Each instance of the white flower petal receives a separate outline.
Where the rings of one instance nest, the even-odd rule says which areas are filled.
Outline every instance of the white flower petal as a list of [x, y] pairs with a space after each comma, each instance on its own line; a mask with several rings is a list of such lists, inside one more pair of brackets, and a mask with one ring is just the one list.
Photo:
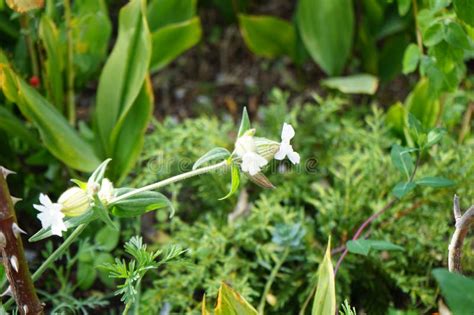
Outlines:
[[100, 189], [98, 193], [98, 196], [100, 200], [104, 203], [108, 203], [112, 200], [114, 191], [114, 188], [112, 182], [108, 179], [103, 177]]
[[289, 143], [289, 141], [287, 142], [285, 141], [280, 144], [280, 146], [279, 151], [275, 154], [274, 158], [278, 160], [282, 160], [286, 157], [289, 152], [294, 151]]
[[62, 235], [62, 231], [66, 231], [67, 229], [64, 223], [63, 219], [65, 215], [61, 211], [63, 205], [56, 203], [52, 203], [50, 199], [47, 195], [40, 194], [40, 201], [41, 205], [33, 205], [35, 209], [40, 211], [37, 216], [41, 223], [44, 229], [51, 228], [52, 234], [60, 236]]
[[295, 136], [295, 132], [291, 124], [284, 123], [282, 130], [281, 136], [282, 142], [288, 142]]
[[294, 164], [299, 164], [300, 162], [300, 156], [297, 152], [293, 151], [291, 153], [290, 151], [287, 155], [290, 161]]
[[252, 176], [260, 172], [261, 168], [267, 164], [268, 162], [266, 159], [254, 152], [248, 152], [243, 155], [241, 167], [242, 171], [247, 172]]
[[52, 203], [52, 202], [49, 197], [45, 194], [40, 193], [39, 199], [40, 203], [46, 207], [47, 207], [53, 204]]

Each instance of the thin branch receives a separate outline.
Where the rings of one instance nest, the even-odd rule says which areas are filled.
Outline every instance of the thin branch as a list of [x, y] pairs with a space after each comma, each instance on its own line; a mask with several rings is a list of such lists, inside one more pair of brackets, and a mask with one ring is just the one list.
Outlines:
[[24, 231], [19, 228], [14, 210], [13, 200], [10, 194], [6, 180], [7, 173], [3, 167], [0, 167], [0, 251], [2, 255], [2, 262], [4, 266], [7, 278], [10, 285], [2, 295], [12, 295], [16, 302], [20, 314], [43, 314], [43, 306], [37, 296], [26, 258], [24, 252], [21, 236]]
[[450, 243], [448, 249], [449, 254], [448, 257], [448, 267], [450, 272], [462, 273], [462, 265], [461, 261], [462, 255], [462, 249], [465, 237], [469, 231], [470, 226], [474, 224], [474, 205], [469, 208], [465, 213], [461, 215], [461, 210], [459, 204], [459, 198], [455, 194], [454, 199], [454, 203], [455, 231], [453, 235]]

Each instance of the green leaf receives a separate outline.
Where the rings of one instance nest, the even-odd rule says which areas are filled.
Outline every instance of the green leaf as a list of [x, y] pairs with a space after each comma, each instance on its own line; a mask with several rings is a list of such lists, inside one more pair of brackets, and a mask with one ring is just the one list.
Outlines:
[[197, 160], [194, 164], [192, 169], [194, 170], [207, 163], [211, 161], [218, 160], [223, 160], [229, 157], [231, 154], [227, 149], [219, 147], [218, 147], [209, 151]]
[[81, 171], [92, 171], [100, 162], [90, 145], [80, 137], [76, 131], [72, 128], [64, 117], [43, 97], [32, 87], [17, 76], [7, 65], [0, 62], [0, 86], [7, 99], [16, 104], [24, 116], [33, 122], [38, 129], [42, 140], [49, 152], [64, 163], [74, 169]]
[[311, 315], [321, 315], [336, 314], [336, 298], [335, 287], [334, 272], [332, 263], [331, 258], [330, 239], [329, 239], [325, 255], [322, 262], [320, 264], [318, 271], [318, 281], [315, 295], [312, 310]]
[[454, 315], [472, 314], [472, 310], [474, 310], [474, 288], [474, 279], [463, 276], [459, 274], [450, 272], [445, 269], [435, 269], [431, 272], [439, 285], [449, 307], [453, 314]]
[[417, 149], [409, 148], [404, 148], [397, 144], [393, 144], [391, 151], [391, 159], [394, 166], [403, 174], [409, 178], [413, 172], [415, 167], [413, 157], [409, 154]]
[[29, 144], [34, 147], [39, 147], [40, 145], [39, 139], [27, 128], [24, 123], [4, 107], [0, 107], [0, 129], [4, 130], [7, 133], [13, 136], [21, 139]]
[[392, 192], [396, 197], [400, 199], [402, 198], [408, 193], [413, 190], [416, 186], [417, 185], [413, 182], [400, 182], [402, 183], [398, 183], [393, 189]]
[[180, 23], [191, 19], [196, 13], [196, 0], [152, 0], [149, 4], [147, 10], [147, 18], [150, 29], [153, 32], [161, 28], [171, 24]]
[[[100, 185], [102, 180], [104, 177], [106, 169], [111, 160], [112, 159], [107, 159], [101, 163], [93, 172], [89, 178], [87, 183], [95, 183], [99, 185]], [[75, 180], [72, 181], [80, 186], [83, 185], [82, 182]]]
[[[169, 207], [171, 211], [170, 216], [171, 218], [174, 214], [174, 209], [171, 203], [167, 197], [160, 193], [155, 191], [144, 191], [130, 197], [126, 199], [115, 202], [111, 205], [111, 211], [113, 215], [120, 217], [134, 217], [139, 216], [147, 212]], [[128, 188], [118, 188], [116, 192], [117, 197], [124, 194], [129, 192], [134, 191], [134, 189]]]
[[438, 188], [449, 187], [455, 185], [455, 184], [456, 183], [451, 180], [441, 177], [424, 177], [420, 179], [415, 181], [417, 185], [421, 185], [426, 186]]
[[97, 274], [96, 267], [95, 269], [94, 265], [88, 262], [78, 262], [77, 277], [77, 285], [78, 283], [80, 289], [82, 290], [86, 290], [90, 288], [93, 284], [96, 278]]
[[199, 17], [196, 17], [180, 23], [170, 24], [152, 33], [152, 53], [150, 65], [151, 71], [155, 72], [163, 68], [184, 52], [197, 44], [200, 40], [202, 36], [202, 32], [201, 23]]
[[53, 105], [62, 113], [64, 112], [64, 87], [63, 83], [64, 57], [63, 45], [60, 41], [59, 33], [53, 20], [48, 15], [42, 15], [40, 21], [38, 34], [43, 44], [46, 54], [46, 58], [44, 66], [46, 76], [43, 83], [45, 85], [48, 98]]
[[283, 55], [289, 55], [294, 61], [296, 53], [296, 34], [294, 25], [282, 19], [270, 16], [254, 16], [241, 14], [238, 16], [240, 29], [244, 40], [248, 48], [257, 55], [269, 58], [272, 58]]
[[425, 46], [429, 47], [433, 46], [437, 44], [443, 40], [445, 36], [444, 33], [444, 25], [440, 23], [434, 23], [426, 29], [423, 33], [423, 42]]
[[117, 245], [119, 241], [120, 235], [120, 231], [109, 227], [110, 226], [105, 226], [99, 230], [95, 235], [95, 244], [99, 246], [101, 250], [109, 252], [116, 248]]
[[474, 2], [471, 0], [454, 0], [454, 8], [456, 13], [459, 18], [471, 26], [474, 27]]
[[440, 105], [439, 101], [436, 96], [430, 88], [430, 82], [425, 78], [421, 79], [412, 92], [410, 93], [405, 102], [406, 107], [407, 111], [411, 113], [421, 122], [424, 129], [430, 129], [435, 126], [436, 120], [440, 111]]
[[219, 288], [217, 304], [215, 308], [215, 315], [258, 315], [257, 311], [236, 291], [226, 284], [227, 283], [222, 282], [220, 288]]
[[399, 15], [404, 16], [408, 13], [409, 9], [410, 9], [412, 0], [398, 0], [398, 9]]
[[219, 200], [223, 200], [228, 198], [234, 194], [237, 190], [239, 186], [240, 182], [240, 174], [238, 166], [237, 166], [234, 164], [232, 164], [231, 167], [231, 188], [228, 194], [225, 196], [219, 199]]
[[368, 74], [359, 74], [343, 77], [334, 77], [326, 79], [322, 81], [322, 85], [326, 86], [330, 88], [339, 90], [343, 93], [350, 94], [365, 94], [374, 95], [378, 87], [378, 78], [372, 75]]
[[406, 74], [410, 73], [416, 70], [417, 67], [420, 60], [421, 54], [419, 49], [417, 45], [415, 44], [410, 44], [406, 49], [404, 54], [403, 61], [403, 73]]
[[244, 107], [243, 110], [242, 115], [241, 122], [238, 133], [238, 138], [240, 137], [247, 131], [251, 129], [250, 121], [246, 107]]
[[470, 49], [471, 47], [467, 35], [463, 29], [462, 26], [457, 23], [453, 22], [447, 24], [446, 29], [445, 40], [451, 45], [458, 48], [465, 49]]
[[129, 171], [134, 165], [143, 147], [145, 134], [149, 121], [152, 117], [153, 103], [153, 93], [150, 80], [147, 77], [139, 93], [125, 119], [123, 125], [118, 134], [115, 140], [113, 154], [113, 162], [111, 166], [111, 177], [115, 179], [120, 183], [125, 178]]
[[347, 247], [349, 252], [366, 256], [370, 253], [371, 250], [382, 251], [390, 251], [397, 250], [404, 251], [403, 247], [399, 246], [387, 241], [379, 240], [375, 240], [363, 239], [361, 240], [351, 240], [347, 242]]
[[428, 148], [438, 143], [447, 132], [446, 129], [437, 127], [429, 131], [429, 132], [427, 136], [427, 143], [425, 144], [425, 148]]
[[387, 112], [386, 119], [387, 125], [389, 125], [394, 132], [400, 137], [402, 137], [404, 133], [405, 122], [406, 112], [401, 102], [397, 102], [391, 106]]
[[73, 22], [71, 28], [74, 46], [73, 48], [74, 52], [75, 79], [78, 84], [84, 84], [89, 80], [96, 76], [99, 68], [102, 64], [108, 51], [109, 45], [109, 40], [112, 33], [112, 25], [105, 0], [82, 0], [73, 2]]
[[111, 157], [114, 150], [114, 145], [129, 111], [133, 106], [142, 88], [148, 71], [151, 54], [151, 39], [144, 13], [144, 0], [132, 0], [120, 10], [118, 36], [114, 47], [104, 67], [99, 80], [96, 103], [95, 119], [99, 138], [101, 142], [104, 157]]
[[351, 0], [300, 0], [297, 7], [296, 20], [303, 42], [309, 53], [315, 62], [321, 67], [323, 71], [330, 75], [339, 75], [342, 71], [352, 49], [353, 36], [354, 32], [354, 17], [353, 4]]

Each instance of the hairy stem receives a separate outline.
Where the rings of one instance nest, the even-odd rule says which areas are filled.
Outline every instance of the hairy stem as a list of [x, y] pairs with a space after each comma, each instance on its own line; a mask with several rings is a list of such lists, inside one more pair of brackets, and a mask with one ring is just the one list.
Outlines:
[[26, 258], [24, 252], [21, 236], [22, 231], [19, 227], [17, 221], [11, 196], [7, 185], [6, 178], [8, 171], [0, 166], [0, 250], [2, 257], [2, 261], [9, 284], [5, 295], [12, 295], [17, 305], [20, 314], [43, 314], [43, 307], [37, 296]]
[[74, 59], [73, 50], [72, 22], [70, 0], [64, 0], [64, 8], [66, 27], [67, 52], [66, 57], [66, 78], [67, 92], [66, 99], [68, 118], [70, 124], [74, 126], [76, 118], [75, 106], [74, 85], [74, 76], [75, 78], [74, 70], [73, 57]]
[[117, 202], [131, 197], [142, 192], [147, 191], [154, 190], [173, 183], [195, 176], [207, 173], [211, 171], [226, 167], [228, 166], [227, 160], [220, 163], [201, 168], [196, 169], [182, 174], [177, 175], [161, 181], [139, 188], [117, 197], [112, 200], [109, 204], [110, 206]]
[[462, 249], [465, 237], [469, 231], [470, 226], [474, 224], [474, 205], [469, 208], [463, 215], [459, 205], [459, 198], [455, 194], [454, 199], [454, 206], [453, 206], [455, 221], [455, 231], [450, 242], [448, 250], [448, 267], [450, 272], [462, 273], [462, 266], [461, 262], [462, 254]]
[[263, 292], [262, 295], [258, 309], [258, 314], [263, 315], [266, 303], [266, 296], [267, 296], [276, 277], [282, 265], [285, 261], [288, 256], [290, 251], [288, 247], [286, 247], [283, 253], [272, 270], [270, 275], [267, 281]]

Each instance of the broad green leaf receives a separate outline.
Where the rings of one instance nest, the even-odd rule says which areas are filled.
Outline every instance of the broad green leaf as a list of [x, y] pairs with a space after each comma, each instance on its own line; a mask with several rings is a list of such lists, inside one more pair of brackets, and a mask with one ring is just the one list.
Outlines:
[[170, 24], [180, 23], [191, 19], [196, 13], [196, 0], [152, 0], [149, 4], [147, 10], [147, 18], [150, 29], [153, 32], [161, 28]]
[[251, 128], [250, 121], [246, 107], [244, 107], [243, 110], [242, 115], [241, 122], [238, 133], [238, 137], [240, 137], [247, 131]]
[[222, 282], [218, 294], [218, 299], [216, 307], [214, 311], [215, 315], [257, 315], [257, 311], [236, 291], [226, 284], [227, 283]]
[[351, 0], [300, 0], [297, 7], [296, 20], [304, 44], [313, 60], [329, 75], [339, 75], [342, 71], [352, 49], [353, 36], [354, 32], [354, 17], [353, 4]]
[[111, 177], [116, 179], [119, 184], [125, 178], [129, 171], [134, 165], [143, 147], [145, 133], [150, 119], [151, 119], [153, 107], [153, 93], [150, 80], [147, 78], [143, 84], [139, 94], [135, 100], [130, 110], [125, 118], [123, 125], [115, 139], [113, 146], [113, 162], [111, 166]]
[[58, 30], [52, 19], [46, 15], [42, 15], [39, 25], [39, 30], [38, 34], [44, 46], [46, 54], [46, 58], [44, 66], [46, 76], [44, 80], [44, 84], [46, 88], [48, 98], [53, 105], [62, 113], [64, 112], [64, 87], [63, 83], [64, 57], [64, 53]]
[[438, 143], [446, 133], [447, 132], [446, 129], [437, 127], [429, 131], [428, 135], [427, 136], [427, 143], [425, 144], [425, 148], [428, 148]]
[[[171, 209], [170, 217], [172, 217], [174, 213], [174, 209], [171, 203], [167, 197], [160, 193], [155, 191], [145, 191], [137, 194], [126, 199], [122, 200], [116, 202], [111, 205], [111, 211], [115, 216], [122, 217], [134, 217], [139, 216], [147, 212], [168, 207]], [[120, 188], [116, 190], [117, 192], [117, 196], [133, 191], [135, 189], [127, 188]]]
[[453, 0], [454, 4], [454, 8], [456, 13], [459, 18], [471, 26], [474, 27], [474, 1], [470, 0]]
[[93, 284], [96, 278], [97, 274], [97, 273], [96, 269], [92, 263], [88, 262], [78, 262], [77, 273], [77, 283], [80, 289], [82, 290], [86, 290], [90, 288]]
[[439, 101], [436, 96], [430, 88], [429, 81], [425, 78], [420, 81], [406, 99], [405, 104], [407, 110], [411, 113], [421, 122], [424, 129], [430, 129], [434, 127], [437, 118], [440, 111], [440, 105]]
[[318, 281], [315, 295], [312, 310], [311, 315], [321, 315], [336, 314], [336, 300], [335, 285], [334, 272], [332, 263], [331, 258], [330, 239], [329, 239], [325, 255], [322, 262], [320, 264], [318, 271]]
[[24, 13], [31, 10], [42, 8], [44, 5], [44, 0], [6, 0], [7, 5], [12, 9], [20, 13]]
[[401, 16], [403, 16], [407, 14], [411, 6], [411, 4], [412, 0], [397, 0], [398, 6], [398, 11]]
[[466, 32], [465, 32], [460, 24], [454, 22], [450, 22], [452, 23], [447, 24], [446, 29], [445, 40], [451, 45], [458, 48], [465, 49], [470, 49], [471, 47]]
[[387, 112], [386, 119], [387, 124], [388, 124], [395, 133], [400, 137], [402, 137], [404, 133], [405, 122], [406, 112], [401, 102], [397, 102], [391, 106]]
[[451, 180], [441, 177], [424, 177], [416, 181], [416, 184], [426, 186], [438, 188], [447, 187], [453, 186], [456, 183]]
[[0, 107], [0, 129], [4, 130], [5, 132], [21, 139], [31, 145], [35, 147], [39, 147], [40, 145], [39, 139], [27, 128], [24, 123], [4, 107]]
[[103, 226], [95, 235], [95, 244], [99, 246], [101, 250], [109, 252], [116, 248], [117, 245], [119, 241], [120, 235], [120, 231], [115, 229], [113, 229], [107, 226]]
[[100, 162], [90, 145], [82, 139], [74, 129], [70, 126], [66, 120], [55, 108], [32, 87], [21, 79], [10, 69], [8, 65], [0, 63], [0, 86], [7, 99], [16, 104], [24, 116], [33, 122], [38, 129], [42, 140], [47, 149], [57, 158], [67, 165], [74, 169], [81, 171], [92, 171]]
[[229, 157], [231, 154], [227, 149], [219, 147], [218, 147], [209, 151], [197, 160], [194, 164], [192, 169], [194, 170], [207, 163], [211, 161], [219, 160], [223, 160]]
[[423, 33], [423, 42], [425, 46], [429, 47], [433, 46], [437, 44], [443, 40], [445, 36], [444, 31], [444, 25], [441, 23], [434, 23], [426, 29]]
[[296, 54], [296, 34], [294, 25], [285, 20], [270, 16], [254, 16], [241, 14], [238, 16], [239, 20], [239, 25], [242, 36], [248, 48], [257, 55], [269, 58], [273, 58], [283, 55], [287, 55], [294, 59]]
[[378, 87], [378, 78], [372, 75], [368, 74], [359, 74], [345, 77], [334, 77], [326, 79], [322, 81], [322, 85], [335, 89], [347, 94], [365, 94], [374, 95]]
[[431, 272], [441, 288], [442, 294], [445, 298], [450, 309], [453, 313], [453, 315], [464, 315], [471, 314], [474, 309], [474, 279], [455, 273], [450, 272], [445, 269], [435, 269]]
[[402, 198], [408, 193], [413, 190], [416, 186], [417, 185], [413, 182], [400, 182], [402, 183], [398, 183], [393, 189], [392, 192], [396, 197], [400, 199]]
[[73, 2], [73, 18], [72, 29], [74, 57], [75, 75], [75, 81], [82, 85], [96, 75], [106, 56], [109, 46], [109, 40], [112, 33], [112, 25], [105, 0], [83, 0]]
[[113, 145], [120, 132], [122, 125], [140, 92], [143, 86], [148, 69], [151, 55], [151, 39], [144, 13], [145, 2], [141, 0], [132, 0], [120, 10], [118, 36], [114, 47], [106, 63], [100, 76], [97, 94], [95, 119], [99, 138], [101, 142], [104, 157], [111, 157], [114, 150]]
[[234, 194], [237, 190], [239, 186], [240, 182], [240, 174], [238, 166], [237, 166], [234, 164], [232, 164], [231, 167], [231, 188], [228, 194], [225, 196], [219, 199], [219, 200], [223, 200], [228, 198]]
[[370, 253], [371, 250], [384, 251], [390, 251], [397, 250], [404, 251], [403, 247], [399, 246], [387, 241], [379, 240], [375, 240], [363, 239], [361, 240], [351, 240], [347, 242], [347, 247], [349, 252], [366, 256]]
[[421, 56], [420, 50], [416, 44], [410, 44], [406, 49], [404, 54], [403, 61], [403, 73], [406, 74], [410, 73], [416, 70], [417, 67]]
[[409, 154], [417, 149], [415, 149], [402, 147], [397, 144], [393, 144], [391, 151], [391, 159], [394, 166], [403, 174], [409, 178], [413, 172], [415, 167], [413, 157]]
[[152, 33], [152, 53], [150, 65], [150, 70], [155, 72], [161, 69], [167, 65], [180, 55], [198, 43], [202, 36], [202, 32], [201, 23], [199, 17], [195, 17], [184, 22], [167, 25]]

